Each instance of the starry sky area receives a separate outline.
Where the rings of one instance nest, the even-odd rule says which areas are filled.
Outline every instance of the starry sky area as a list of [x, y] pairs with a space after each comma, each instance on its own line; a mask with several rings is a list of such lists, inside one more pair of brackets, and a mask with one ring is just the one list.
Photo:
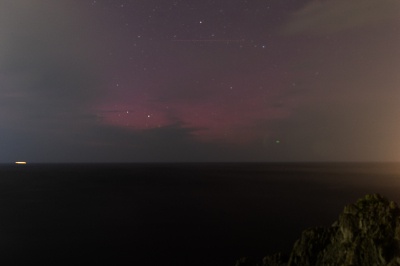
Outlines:
[[0, 0], [0, 162], [6, 163], [21, 160], [32, 162], [103, 162], [306, 161], [400, 161], [400, 1], [394, 0], [154, 0]]

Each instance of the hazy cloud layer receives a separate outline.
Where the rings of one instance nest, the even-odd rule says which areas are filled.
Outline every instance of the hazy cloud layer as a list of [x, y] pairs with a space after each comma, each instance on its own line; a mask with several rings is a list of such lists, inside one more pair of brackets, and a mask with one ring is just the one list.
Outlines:
[[74, 6], [67, 1], [2, 1], [0, 5], [0, 31], [2, 35], [0, 50], [1, 100], [3, 113], [7, 113], [9, 118], [6, 124], [11, 124], [17, 120], [36, 120], [57, 118], [63, 121], [69, 115], [75, 117], [82, 112], [85, 102], [99, 92], [99, 81], [100, 74], [96, 72], [95, 65], [89, 51], [90, 40], [81, 25], [82, 15]]
[[[265, 1], [234, 1], [228, 6], [216, 6], [215, 1], [190, 1], [178, 6], [163, 1], [132, 1], [125, 5], [110, 1], [2, 0], [0, 6], [0, 161], [26, 160], [33, 161], [208, 161], [393, 160], [400, 157], [398, 116], [400, 96], [398, 71], [400, 67], [399, 4], [398, 0], [306, 1], [274, 1], [269, 7]], [[157, 2], [161, 10], [152, 11]]]
[[329, 34], [342, 31], [357, 29], [364, 27], [378, 27], [386, 22], [395, 20], [400, 21], [400, 2], [396, 0], [315, 0], [310, 2], [301, 9], [294, 13], [291, 19], [282, 29], [284, 34]]

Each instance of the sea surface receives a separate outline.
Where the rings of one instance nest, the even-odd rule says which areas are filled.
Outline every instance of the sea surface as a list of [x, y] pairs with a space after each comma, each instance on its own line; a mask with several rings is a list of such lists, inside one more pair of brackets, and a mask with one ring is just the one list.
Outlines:
[[400, 202], [400, 163], [274, 163], [204, 163], [200, 164], [54, 164], [0, 165], [0, 264], [5, 265], [95, 265], [234, 266], [236, 259], [245, 256], [260, 257], [278, 251], [289, 252], [302, 230], [314, 226], [330, 226], [346, 204], [352, 203], [367, 193], [379, 193], [396, 202]]

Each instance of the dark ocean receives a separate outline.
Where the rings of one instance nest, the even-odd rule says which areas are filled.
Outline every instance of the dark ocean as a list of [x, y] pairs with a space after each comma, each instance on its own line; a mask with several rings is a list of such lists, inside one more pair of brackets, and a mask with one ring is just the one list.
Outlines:
[[0, 165], [0, 265], [93, 265], [234, 266], [236, 259], [244, 255], [258, 258], [277, 251], [289, 252], [302, 230], [314, 226], [329, 226], [338, 216], [345, 204], [352, 203], [365, 194], [376, 192], [400, 203], [400, 164], [390, 163], [283, 163], [270, 164], [254, 163], [214, 164], [56, 164]]

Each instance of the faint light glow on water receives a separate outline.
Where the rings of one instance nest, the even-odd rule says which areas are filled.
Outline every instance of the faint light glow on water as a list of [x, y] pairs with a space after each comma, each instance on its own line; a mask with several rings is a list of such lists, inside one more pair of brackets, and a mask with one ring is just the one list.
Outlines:
[[23, 161], [22, 161], [19, 161], [15, 162], [15, 164], [20, 165], [25, 165], [28, 163]]

